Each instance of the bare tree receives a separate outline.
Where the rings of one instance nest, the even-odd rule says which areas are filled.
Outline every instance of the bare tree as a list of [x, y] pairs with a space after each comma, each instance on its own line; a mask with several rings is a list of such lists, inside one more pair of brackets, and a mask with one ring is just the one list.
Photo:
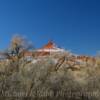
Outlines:
[[24, 37], [17, 35], [16, 35], [12, 38], [11, 42], [10, 47], [11, 54], [14, 55], [14, 54], [18, 56], [20, 52], [22, 52], [24, 50], [28, 50], [32, 48], [33, 48], [33, 46], [31, 42], [29, 41]]

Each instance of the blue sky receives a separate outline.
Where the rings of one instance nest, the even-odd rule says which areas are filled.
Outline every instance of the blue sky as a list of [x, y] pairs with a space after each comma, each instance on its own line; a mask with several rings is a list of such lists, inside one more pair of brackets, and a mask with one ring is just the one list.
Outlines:
[[14, 34], [19, 34], [28, 38], [28, 40], [32, 41], [35, 47], [38, 48], [42, 46], [43, 44], [47, 43], [48, 40], [52, 40], [59, 46], [66, 49], [70, 50], [75, 53], [80, 54], [96, 55], [96, 52], [100, 50], [100, 0], [0, 0], [0, 50], [6, 49], [9, 45], [9, 43], [11, 39]]

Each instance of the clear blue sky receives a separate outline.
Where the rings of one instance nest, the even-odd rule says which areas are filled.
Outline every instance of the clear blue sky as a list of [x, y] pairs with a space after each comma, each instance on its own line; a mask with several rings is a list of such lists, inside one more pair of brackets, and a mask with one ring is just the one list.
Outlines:
[[31, 41], [32, 41], [36, 48], [40, 48], [43, 44], [47, 43], [48, 40], [52, 40], [57, 44], [62, 47], [72, 51], [73, 52], [79, 54], [87, 54], [92, 55], [96, 54], [96, 52], [100, 50], [100, 0], [0, 0], [0, 50], [5, 49], [9, 44], [11, 37], [15, 34], [20, 34], [25, 36]]

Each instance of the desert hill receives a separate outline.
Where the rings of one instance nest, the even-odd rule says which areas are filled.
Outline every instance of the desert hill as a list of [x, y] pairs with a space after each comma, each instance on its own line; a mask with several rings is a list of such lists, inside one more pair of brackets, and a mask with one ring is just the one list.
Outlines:
[[54, 45], [54, 44], [50, 42], [45, 46], [37, 50], [20, 52], [20, 55], [15, 56], [9, 56], [9, 57], [5, 54], [2, 55], [6, 57], [6, 60], [5, 58], [0, 61], [0, 99], [3, 100], [37, 100], [41, 99], [45, 100], [99, 100], [100, 96], [100, 69], [100, 58], [98, 57], [93, 57], [81, 55], [77, 55], [69, 52], [65, 50], [59, 48]]

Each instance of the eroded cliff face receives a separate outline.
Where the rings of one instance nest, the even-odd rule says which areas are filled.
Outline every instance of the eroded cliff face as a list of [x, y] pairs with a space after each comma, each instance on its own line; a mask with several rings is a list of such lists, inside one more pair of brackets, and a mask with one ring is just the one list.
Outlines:
[[[62, 55], [51, 55], [53, 56], [49, 56], [42, 58], [41, 57], [37, 59], [36, 58], [32, 61], [25, 61], [22, 59], [19, 60], [14, 62], [1, 63], [0, 66], [0, 99], [3, 100], [37, 100], [41, 99], [52, 100], [66, 100], [64, 99], [71, 100], [99, 100], [100, 96], [100, 69], [99, 58], [95, 61], [97, 61], [95, 66], [91, 64], [84, 64], [80, 65], [80, 64], [74, 66], [68, 63], [68, 59], [66, 60], [62, 57], [64, 57], [64, 55], [60, 56]], [[34, 61], [35, 59], [35, 63]]]

